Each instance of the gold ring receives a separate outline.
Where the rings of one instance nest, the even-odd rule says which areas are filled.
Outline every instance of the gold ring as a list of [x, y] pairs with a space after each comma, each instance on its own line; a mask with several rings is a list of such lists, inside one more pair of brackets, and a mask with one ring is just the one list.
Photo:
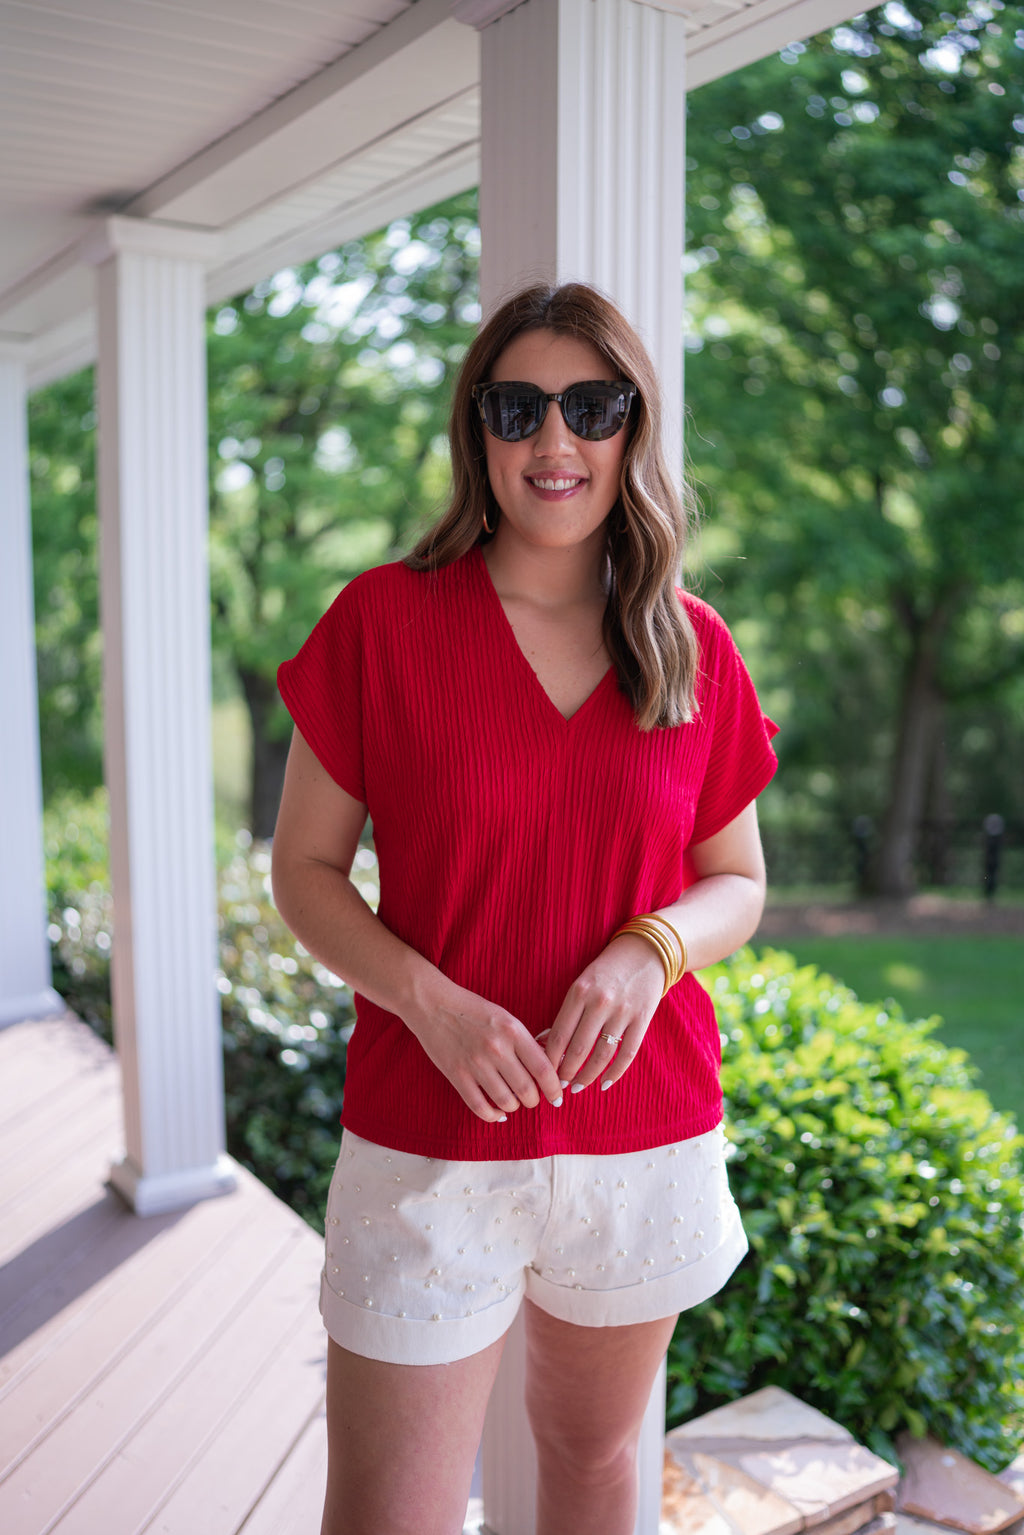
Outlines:
[[610, 1043], [618, 1045], [617, 1044], [621, 1043], [622, 1036], [615, 1036], [603, 1031], [599, 1037]]

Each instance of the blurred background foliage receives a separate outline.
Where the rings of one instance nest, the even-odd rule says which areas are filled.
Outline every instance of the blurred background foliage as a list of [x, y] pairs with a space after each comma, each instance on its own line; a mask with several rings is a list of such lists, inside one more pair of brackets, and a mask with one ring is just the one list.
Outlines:
[[917, 883], [922, 822], [940, 830], [1000, 810], [1020, 834], [1024, 711], [1024, 527], [1019, 468], [1024, 440], [1024, 264], [1020, 259], [1024, 186], [1024, 58], [1020, 8], [977, 2], [961, 7], [890, 4], [691, 93], [688, 129], [688, 384], [690, 456], [711, 512], [703, 550], [704, 593], [731, 621], [756, 663], [763, 690], [783, 722], [781, 790], [765, 799], [778, 846], [797, 811], [844, 826], [865, 815], [875, 826], [862, 883], [875, 892], [904, 896]]

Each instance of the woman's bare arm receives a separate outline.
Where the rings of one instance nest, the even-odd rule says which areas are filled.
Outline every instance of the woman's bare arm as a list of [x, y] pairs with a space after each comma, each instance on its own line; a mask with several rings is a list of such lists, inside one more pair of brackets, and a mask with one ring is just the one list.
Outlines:
[[449, 980], [439, 969], [385, 928], [360, 895], [349, 875], [367, 814], [366, 806], [335, 784], [297, 729], [293, 736], [273, 846], [272, 875], [275, 902], [287, 926], [313, 955], [367, 998], [403, 1020], [473, 1112], [486, 1121], [499, 1121], [521, 1106], [536, 1107], [542, 1093], [553, 1103], [562, 1099], [558, 1077], [546, 1055], [523, 1024], [500, 1007]]
[[[661, 996], [665, 977], [659, 954], [643, 936], [629, 933], [614, 938], [572, 984], [544, 1045], [564, 1084], [580, 1090], [599, 1078], [605, 1088], [623, 1075], [637, 1054]], [[765, 897], [765, 870], [754, 802], [720, 832], [690, 850], [697, 878], [677, 903], [660, 910], [686, 943], [688, 970], [699, 969], [731, 954], [753, 934], [760, 919]], [[601, 1035], [622, 1040], [617, 1046]]]

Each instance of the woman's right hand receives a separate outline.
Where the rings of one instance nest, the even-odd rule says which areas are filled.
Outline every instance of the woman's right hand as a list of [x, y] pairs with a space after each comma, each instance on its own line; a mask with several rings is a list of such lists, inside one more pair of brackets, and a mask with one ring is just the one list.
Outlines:
[[509, 1012], [449, 980], [437, 968], [388, 930], [368, 907], [348, 877], [368, 809], [333, 782], [297, 729], [293, 736], [273, 848], [273, 890], [280, 914], [309, 951], [369, 1000], [402, 1018], [434, 1063], [479, 1118], [496, 1123], [520, 1107], [537, 1107], [542, 1095], [555, 1105], [563, 1094], [555, 1067], [524, 1025]]
[[535, 1108], [543, 1096], [556, 1108], [563, 1101], [558, 1075], [543, 1049], [519, 1020], [496, 1004], [445, 979], [444, 993], [403, 1014], [404, 1020], [435, 1066], [441, 1071], [473, 1113], [486, 1122], [501, 1122], [520, 1107]]

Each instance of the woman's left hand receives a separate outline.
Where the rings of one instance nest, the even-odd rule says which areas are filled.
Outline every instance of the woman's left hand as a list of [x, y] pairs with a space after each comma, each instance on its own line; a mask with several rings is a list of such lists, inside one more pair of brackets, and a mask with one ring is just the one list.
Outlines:
[[563, 1084], [578, 1092], [601, 1077], [601, 1088], [609, 1087], [625, 1073], [638, 1051], [663, 992], [665, 975], [658, 953], [647, 940], [633, 933], [617, 935], [571, 985], [550, 1031], [539, 1037]]

